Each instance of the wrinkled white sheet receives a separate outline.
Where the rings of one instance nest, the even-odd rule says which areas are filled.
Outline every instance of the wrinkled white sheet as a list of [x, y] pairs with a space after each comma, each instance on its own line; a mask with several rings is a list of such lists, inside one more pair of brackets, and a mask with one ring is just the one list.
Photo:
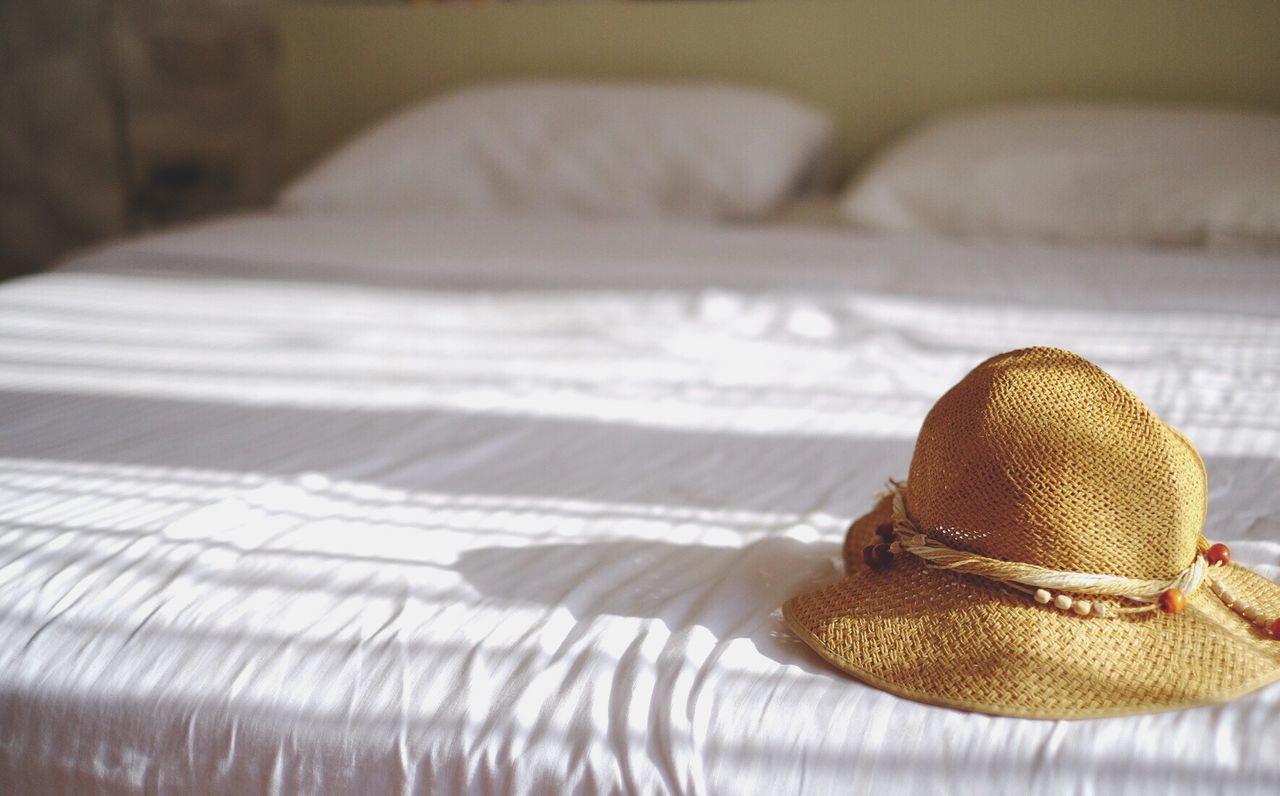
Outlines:
[[788, 634], [775, 610], [789, 594], [833, 578], [844, 524], [865, 509], [888, 476], [904, 476], [917, 426], [935, 397], [988, 354], [1028, 344], [1062, 344], [1106, 366], [1202, 448], [1212, 480], [1208, 534], [1269, 577], [1280, 575], [1280, 270], [1277, 260], [861, 239], [833, 233], [460, 220], [447, 225], [350, 218], [262, 218], [234, 220], [100, 251], [62, 271], [0, 286], [0, 791], [283, 793], [465, 792], [706, 793], [1274, 792], [1280, 788], [1280, 687], [1222, 706], [1132, 718], [1069, 723], [1004, 719], [923, 706], [876, 691], [835, 672]]

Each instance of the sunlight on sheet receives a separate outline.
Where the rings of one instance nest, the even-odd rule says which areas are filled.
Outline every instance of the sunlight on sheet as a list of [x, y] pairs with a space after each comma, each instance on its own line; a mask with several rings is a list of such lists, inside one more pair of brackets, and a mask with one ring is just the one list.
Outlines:
[[390, 412], [436, 409], [734, 433], [911, 438], [934, 400], [980, 360], [1000, 350], [1031, 344], [1070, 347], [1108, 369], [1207, 453], [1280, 456], [1280, 423], [1271, 409], [1280, 397], [1280, 320], [1223, 314], [1113, 312], [916, 299], [855, 293], [738, 293], [721, 290], [486, 294], [404, 293], [366, 288], [221, 280], [193, 289], [189, 280], [65, 273], [0, 290], [0, 389], [150, 397], [188, 401]]
[[[721, 644], [721, 665], [729, 670], [758, 668], [756, 645], [736, 635], [750, 629], [770, 635], [772, 609], [799, 584], [836, 578], [829, 557], [838, 544], [845, 522], [839, 517], [528, 498], [413, 493], [308, 474], [282, 482], [253, 474], [0, 459], [0, 592], [9, 611], [0, 620], [10, 678], [48, 677], [34, 652], [68, 643], [93, 646], [102, 668], [89, 678], [96, 688], [139, 686], [117, 681], [109, 663], [124, 650], [154, 650], [158, 661], [172, 659], [174, 650], [260, 661], [262, 649], [288, 649], [292, 666], [306, 668], [310, 651], [395, 648], [418, 655], [473, 646], [475, 654], [560, 657], [581, 646], [592, 654], [627, 655], [638, 638], [703, 659]], [[279, 698], [269, 676], [238, 687], [266, 700]], [[143, 679], [161, 689], [173, 673], [159, 663]]]

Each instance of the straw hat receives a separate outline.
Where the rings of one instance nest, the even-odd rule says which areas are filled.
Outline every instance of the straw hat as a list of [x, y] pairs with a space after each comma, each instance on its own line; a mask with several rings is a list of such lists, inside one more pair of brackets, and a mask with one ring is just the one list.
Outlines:
[[999, 355], [982, 363], [941, 398], [926, 417], [917, 441], [907, 483], [896, 484], [849, 530], [844, 547], [845, 579], [789, 600], [782, 610], [794, 632], [833, 665], [877, 688], [932, 704], [1024, 718], [1087, 718], [1173, 709], [1230, 700], [1280, 678], [1280, 587], [1232, 562], [1226, 546], [1210, 544], [1201, 534], [1207, 507], [1207, 475], [1191, 442], [1161, 421], [1132, 393], [1095, 365], [1065, 350], [1032, 347]]

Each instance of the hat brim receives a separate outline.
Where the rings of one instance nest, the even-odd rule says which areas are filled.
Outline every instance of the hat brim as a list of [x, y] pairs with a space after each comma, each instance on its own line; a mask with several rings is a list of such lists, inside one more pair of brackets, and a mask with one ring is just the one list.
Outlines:
[[[1280, 642], [1224, 605], [1206, 585], [1187, 598], [1185, 609], [1175, 615], [1157, 611], [1113, 617], [1083, 617], [1039, 604], [1020, 594], [981, 578], [928, 568], [911, 554], [900, 554], [888, 570], [874, 571], [860, 563], [860, 550], [872, 541], [875, 527], [892, 519], [891, 499], [885, 498], [851, 527], [846, 545], [847, 575], [843, 580], [793, 598], [783, 606], [784, 617], [795, 633], [821, 656], [841, 670], [877, 688], [924, 703], [1000, 715], [1047, 719], [1104, 717], [1177, 709], [1231, 700], [1280, 679]], [[1236, 564], [1210, 569], [1211, 576], [1270, 618], [1280, 615], [1280, 586]]]

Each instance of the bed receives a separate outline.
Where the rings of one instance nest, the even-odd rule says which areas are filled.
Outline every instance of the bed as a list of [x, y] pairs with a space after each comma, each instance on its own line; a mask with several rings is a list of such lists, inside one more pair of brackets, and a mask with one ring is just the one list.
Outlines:
[[840, 577], [843, 532], [890, 476], [905, 474], [920, 421], [936, 397], [988, 354], [1026, 344], [1065, 346], [1104, 366], [1198, 445], [1212, 484], [1207, 532], [1264, 575], [1280, 577], [1280, 263], [1275, 254], [875, 235], [814, 226], [714, 225], [669, 219], [449, 218], [258, 212], [87, 251], [58, 270], [0, 286], [0, 788], [8, 792], [147, 793], [663, 793], [988, 792], [1273, 793], [1280, 788], [1280, 688], [1216, 707], [1097, 721], [1023, 721], [931, 707], [896, 698], [840, 675], [789, 633], [777, 609], [788, 596]]

